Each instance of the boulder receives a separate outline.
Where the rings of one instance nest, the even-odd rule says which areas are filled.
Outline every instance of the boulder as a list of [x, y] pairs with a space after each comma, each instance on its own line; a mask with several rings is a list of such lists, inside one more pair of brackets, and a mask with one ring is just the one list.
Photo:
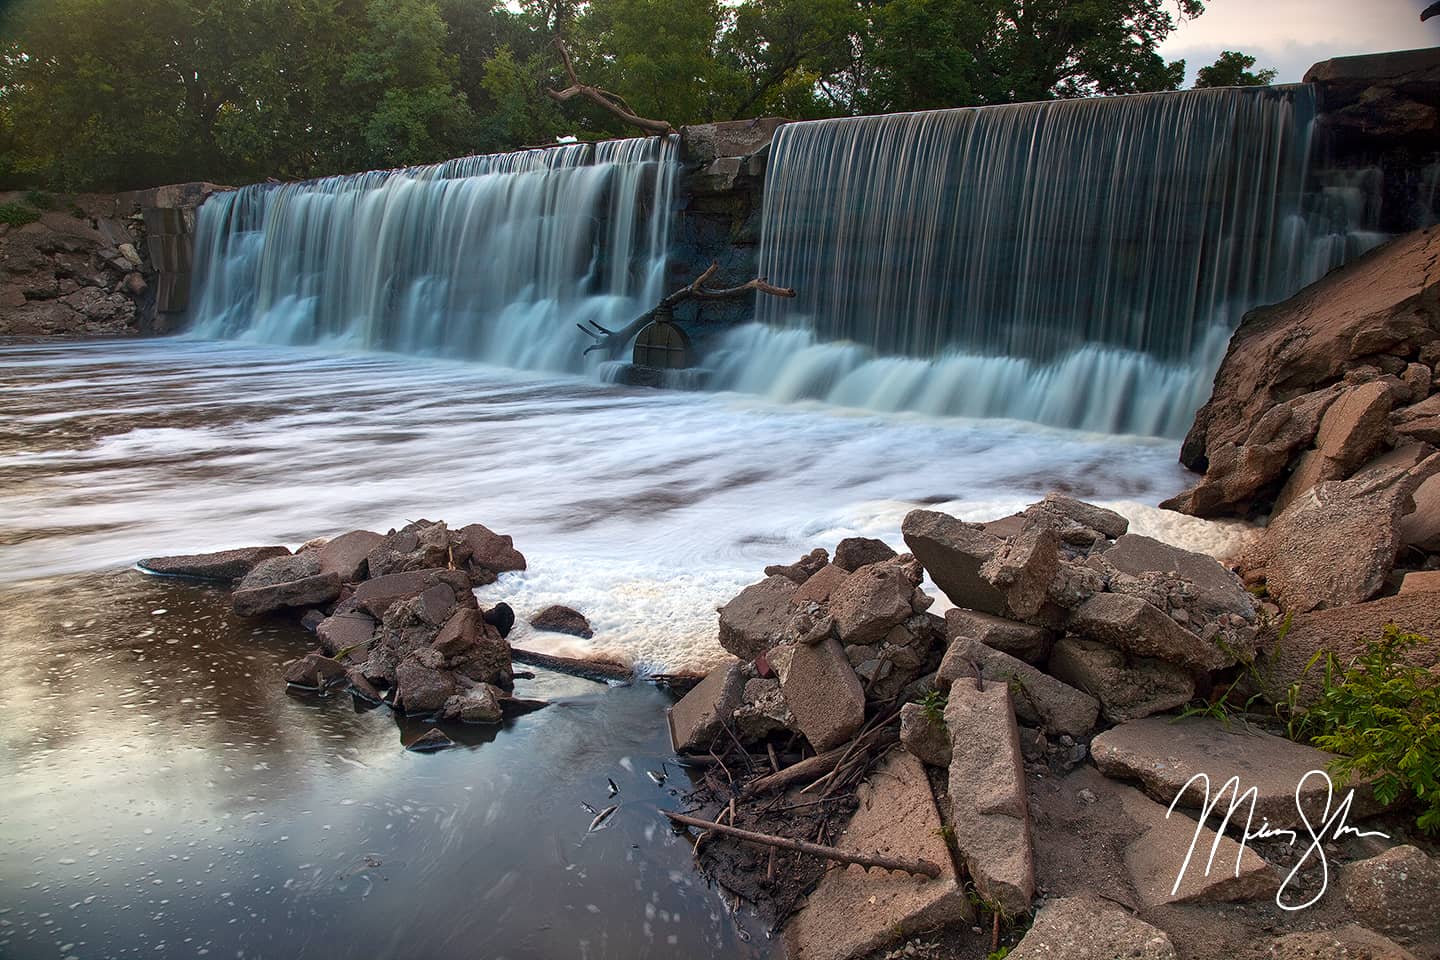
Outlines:
[[283, 677], [286, 683], [310, 689], [321, 689], [347, 681], [347, 668], [342, 664], [318, 652], [312, 652], [285, 665]]
[[845, 644], [868, 644], [881, 640], [895, 627], [907, 620], [913, 613], [912, 603], [919, 583], [918, 571], [894, 559], [864, 566], [848, 576], [829, 598], [828, 609], [840, 641]]
[[816, 752], [823, 752], [848, 741], [864, 722], [865, 693], [839, 642], [830, 637], [817, 645], [789, 645], [772, 649], [766, 656], [780, 682], [782, 691], [799, 728]]
[[1393, 390], [1390, 384], [1377, 379], [1347, 389], [1329, 406], [1319, 425], [1313, 447], [1301, 455], [1274, 504], [1274, 512], [1280, 512], [1298, 497], [1323, 481], [1347, 479], [1382, 449], [1385, 439], [1385, 427], [1393, 404]]
[[1440, 956], [1440, 916], [1435, 909], [1435, 897], [1440, 888], [1440, 862], [1413, 846], [1400, 845], [1374, 857], [1347, 865], [1340, 871], [1339, 890], [1352, 915], [1367, 927], [1378, 931], [1414, 951], [1421, 960], [1432, 960]]
[[368, 553], [366, 562], [369, 577], [374, 578], [392, 574], [449, 567], [452, 557], [450, 534], [446, 523], [421, 520], [389, 533]]
[[588, 639], [593, 638], [593, 631], [589, 622], [584, 615], [568, 607], [560, 605], [552, 605], [531, 616], [529, 620], [531, 627], [538, 630], [560, 633]]
[[835, 551], [833, 564], [847, 572], [853, 572], [867, 565], [891, 559], [897, 556], [896, 552], [881, 540], [862, 537], [853, 537], [841, 540]]
[[747, 587], [719, 610], [719, 643], [724, 649], [743, 660], [748, 661], [785, 640], [785, 629], [795, 611], [790, 601], [798, 585], [794, 581], [784, 576], [773, 575], [760, 582]]
[[425, 716], [441, 713], [449, 699], [457, 694], [457, 685], [452, 674], [443, 668], [443, 658], [439, 652], [427, 647], [409, 652], [398, 664], [395, 671], [396, 687], [395, 707], [408, 715]]
[[1133, 656], [1103, 644], [1071, 636], [1055, 643], [1048, 665], [1049, 672], [1058, 679], [1093, 696], [1099, 701], [1104, 718], [1111, 723], [1122, 723], [1180, 707], [1195, 698], [1194, 678], [1189, 670], [1160, 660]]
[[[1321, 652], [1333, 653], [1342, 664], [1349, 664], [1372, 643], [1379, 639], [1387, 625], [1394, 624], [1402, 630], [1440, 639], [1440, 605], [1434, 595], [1412, 593], [1364, 603], [1313, 611], [1295, 616], [1290, 625], [1262, 655], [1256, 670], [1267, 698], [1278, 703], [1286, 702], [1294, 685], [1298, 706], [1308, 705], [1320, 691], [1325, 671], [1323, 662], [1312, 663]], [[1413, 647], [1406, 655], [1409, 663], [1427, 668], [1440, 664], [1440, 642]]]
[[278, 585], [322, 574], [318, 558], [314, 552], [271, 557], [260, 562], [237, 583], [236, 590], [247, 590]]
[[371, 640], [378, 626], [377, 622], [365, 612], [356, 610], [348, 613], [337, 613], [323, 620], [316, 628], [316, 635], [322, 649], [328, 655], [333, 656], [348, 648], [354, 648]]
[[1378, 595], [1391, 571], [1400, 545], [1399, 522], [1411, 503], [1411, 496], [1426, 479], [1440, 473], [1440, 452], [1411, 468], [1368, 473], [1352, 480], [1323, 482], [1298, 498], [1272, 521], [1261, 544], [1256, 548], [1253, 565], [1265, 568], [1267, 590], [1287, 612], [1295, 613], [1362, 602]]
[[1040, 663], [1048, 659], [1055, 637], [1053, 632], [1044, 628], [972, 610], [953, 608], [945, 612], [946, 636], [951, 642], [962, 637], [976, 640], [989, 647], [1030, 663]]
[[746, 682], [743, 664], [737, 660], [713, 668], [704, 679], [668, 710], [668, 721], [672, 745], [677, 752], [704, 752], [721, 732], [722, 724], [728, 721], [736, 708], [740, 706]]
[[513, 672], [510, 647], [495, 628], [486, 621], [477, 609], [468, 607], [452, 608], [453, 612], [441, 625], [430, 646], [444, 657], [443, 667], [470, 680], [508, 690], [513, 687]]
[[1050, 676], [1029, 664], [970, 639], [958, 638], [951, 642], [937, 674], [937, 686], [945, 691], [956, 679], [972, 678], [976, 669], [985, 681], [1009, 685], [1016, 716], [1022, 723], [1039, 727], [1047, 734], [1067, 734], [1073, 737], [1083, 737], [1094, 729], [1101, 705], [1095, 698]]
[[1033, 924], [1016, 947], [1007, 954], [1008, 960], [1167, 960], [1178, 960], [1178, 955], [1168, 936], [1162, 931], [1141, 920], [1113, 902], [1096, 898], [1078, 897], [1048, 901], [1038, 912]]
[[1157, 659], [1195, 670], [1215, 670], [1234, 665], [1237, 661], [1233, 651], [1227, 651], [1213, 641], [1207, 641], [1174, 621], [1168, 614], [1140, 597], [1116, 593], [1097, 593], [1075, 610], [1068, 627], [1078, 637], [1107, 645], [1135, 656]]
[[368, 575], [367, 556], [384, 542], [385, 538], [380, 534], [363, 530], [348, 532], [332, 539], [320, 548], [318, 555], [321, 573], [336, 573], [344, 583], [354, 583], [366, 579]]
[[512, 536], [498, 534], [481, 524], [470, 524], [456, 531], [453, 549], [456, 564], [463, 565], [476, 585], [493, 582], [502, 573], [526, 570], [527, 564], [524, 555], [514, 548]]
[[375, 577], [358, 585], [353, 596], [353, 601], [357, 608], [362, 609], [377, 619], [383, 618], [390, 607], [397, 602], [416, 596], [437, 583], [443, 583], [450, 587], [455, 596], [456, 602], [466, 606], [476, 606], [469, 579], [463, 572], [439, 568], [433, 568]]
[[919, 703], [906, 703], [901, 709], [900, 743], [914, 756], [927, 765], [943, 768], [949, 766], [951, 759], [951, 744], [950, 735], [942, 717], [935, 717]]
[[792, 565], [773, 565], [765, 567], [764, 572], [767, 577], [782, 576], [798, 585], [805, 583], [808, 579], [828, 564], [829, 560], [828, 552], [818, 547]]
[[850, 572], [834, 564], [828, 564], [805, 580], [790, 598], [793, 605], [802, 607], [810, 603], [826, 604], [836, 589], [850, 576]]
[[852, 960], [873, 955], [918, 933], [973, 919], [973, 911], [960, 884], [941, 833], [941, 822], [925, 771], [917, 760], [902, 752], [893, 752], [857, 791], [858, 810], [834, 844], [842, 850], [928, 861], [939, 866], [942, 874], [935, 879], [841, 864], [827, 871], [802, 908], [786, 924], [782, 935], [789, 960]]
[[286, 582], [237, 590], [232, 596], [232, 605], [237, 617], [255, 617], [288, 609], [304, 608], [327, 604], [339, 596], [341, 589], [340, 578], [334, 574], [320, 574]]
[[952, 742], [948, 782], [956, 844], [980, 897], [1011, 917], [1028, 913], [1034, 893], [1033, 857], [1022, 756], [1009, 689], [1006, 684], [986, 683], [982, 689], [974, 680], [960, 680], [951, 685], [944, 717]]
[[986, 532], [980, 525], [968, 524], [948, 515], [934, 511], [913, 510], [903, 520], [902, 533], [911, 552], [955, 606], [1004, 616], [1010, 613], [1003, 594], [981, 576], [981, 567], [996, 556], [1007, 541]]
[[[1178, 808], [1203, 809], [1206, 793], [1202, 784], [1186, 785], [1199, 774], [1209, 777], [1209, 794], [1213, 803], [1228, 779], [1238, 776], [1241, 790], [1257, 789], [1254, 821], [1257, 825], [1262, 817], [1278, 828], [1304, 828], [1301, 810], [1316, 824], [1321, 823], [1330, 788], [1322, 776], [1307, 777], [1307, 773], [1326, 770], [1336, 756], [1265, 732], [1245, 724], [1225, 724], [1208, 717], [1154, 717], [1124, 723], [1093, 738], [1090, 751], [1099, 770], [1111, 778], [1138, 781], [1149, 795], [1167, 806], [1179, 796]], [[1352, 820], [1381, 811], [1367, 784], [1356, 784]], [[1236, 811], [1235, 819], [1243, 823], [1249, 809], [1248, 803]], [[1228, 793], [1220, 811], [1229, 810], [1231, 798]]]
[[1271, 960], [1417, 960], [1414, 955], [1389, 939], [1354, 923], [1335, 929], [1294, 933], [1280, 937], [1271, 943], [1265, 956]]
[[289, 555], [288, 548], [281, 546], [258, 546], [203, 554], [156, 557], [140, 560], [139, 565], [144, 571], [155, 574], [231, 582], [241, 580], [263, 561]]

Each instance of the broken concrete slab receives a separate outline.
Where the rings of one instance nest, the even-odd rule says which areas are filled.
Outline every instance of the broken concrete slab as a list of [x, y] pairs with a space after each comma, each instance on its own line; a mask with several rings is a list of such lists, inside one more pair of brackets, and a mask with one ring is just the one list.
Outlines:
[[1071, 631], [1082, 638], [1104, 644], [1137, 656], [1153, 658], [1197, 670], [1218, 670], [1235, 664], [1236, 657], [1211, 641], [1205, 640], [1178, 624], [1163, 611], [1139, 597], [1115, 593], [1098, 593], [1086, 600], [1074, 613], [1069, 625]]
[[1347, 865], [1340, 870], [1339, 890], [1346, 904], [1359, 921], [1412, 949], [1423, 960], [1440, 957], [1440, 915], [1435, 908], [1435, 898], [1440, 889], [1440, 861], [1409, 845], [1400, 845], [1377, 856]]
[[1009, 611], [1002, 593], [981, 576], [979, 568], [997, 554], [1006, 541], [987, 532], [979, 525], [965, 523], [951, 516], [934, 511], [914, 510], [905, 517], [902, 527], [904, 538], [912, 553], [955, 606], [1005, 616]]
[[1336, 929], [1295, 933], [1280, 937], [1271, 944], [1266, 955], [1271, 960], [1417, 960], [1416, 956], [1386, 937], [1355, 924], [1350, 924]]
[[186, 577], [227, 582], [239, 581], [258, 565], [268, 559], [290, 555], [289, 549], [283, 546], [257, 546], [202, 554], [156, 557], [139, 560], [139, 566], [146, 572], [161, 575]]
[[913, 612], [912, 601], [919, 581], [909, 575], [904, 564], [892, 560], [867, 565], [852, 573], [830, 594], [828, 606], [839, 640], [846, 645], [875, 643], [885, 638], [892, 629], [910, 618]]
[[244, 617], [255, 617], [283, 610], [319, 606], [334, 600], [340, 595], [341, 581], [335, 574], [318, 574], [280, 583], [237, 590], [232, 594], [232, 606], [237, 616]]
[[354, 530], [341, 535], [327, 542], [318, 552], [321, 573], [336, 573], [344, 583], [354, 583], [365, 579], [368, 575], [367, 556], [385, 540], [384, 535], [364, 530]]
[[802, 607], [809, 603], [826, 603], [834, 591], [850, 576], [850, 572], [833, 563], [827, 565], [809, 577], [791, 596], [791, 603], [798, 607]]
[[918, 760], [904, 752], [893, 752], [857, 792], [858, 809], [836, 844], [841, 850], [930, 861], [939, 865], [942, 873], [937, 879], [863, 868], [854, 864], [830, 869], [805, 904], [785, 926], [783, 936], [789, 960], [848, 960], [868, 956], [916, 933], [973, 918], [973, 910], [962, 889], [941, 832], [941, 822], [924, 769]]
[[1122, 723], [1170, 710], [1188, 703], [1195, 695], [1194, 677], [1188, 669], [1151, 658], [1136, 657], [1103, 644], [1068, 635], [1055, 644], [1048, 663], [1049, 673], [1058, 679], [1096, 698], [1100, 703], [1103, 716], [1111, 723]]
[[1100, 708], [1099, 700], [1020, 660], [970, 639], [959, 638], [951, 642], [937, 673], [937, 687], [945, 690], [958, 678], [973, 676], [975, 667], [985, 681], [1009, 684], [1017, 718], [1028, 725], [1040, 727], [1046, 732], [1082, 737], [1094, 729]]
[[1076, 897], [1049, 901], [1038, 911], [1034, 923], [1018, 945], [1008, 955], [1008, 960], [1176, 960], [1178, 956], [1168, 936], [1161, 930], [1135, 917], [1118, 905], [1098, 898]]
[[847, 742], [864, 722], [865, 698], [864, 690], [840, 643], [831, 636], [816, 645], [787, 645], [770, 650], [766, 656], [781, 684], [782, 691], [800, 730], [818, 754]]
[[[1226, 725], [1209, 717], [1153, 717], [1122, 724], [1094, 738], [1090, 748], [1097, 766], [1108, 777], [1139, 782], [1149, 796], [1168, 805], [1179, 795], [1178, 808], [1202, 809], [1207, 794], [1202, 782], [1189, 782], [1202, 773], [1209, 779], [1209, 795], [1213, 803], [1228, 780], [1238, 776], [1241, 791], [1256, 790], [1253, 824], [1258, 827], [1262, 819], [1279, 828], [1304, 828], [1301, 809], [1312, 823], [1321, 823], [1330, 791], [1326, 779], [1311, 772], [1327, 770], [1335, 755], [1263, 732], [1239, 721]], [[1380, 811], [1367, 785], [1357, 785], [1350, 818], [1360, 818]], [[1250, 809], [1249, 802], [1237, 807], [1234, 819], [1242, 825]], [[1230, 809], [1230, 793], [1219, 807], [1222, 815]]]
[[329, 655], [333, 656], [342, 651], [370, 641], [379, 624], [369, 615], [359, 610], [348, 613], [338, 613], [322, 621], [316, 628], [316, 635], [322, 649]]
[[749, 661], [783, 641], [786, 627], [794, 613], [791, 598], [797, 588], [796, 582], [782, 575], [773, 575], [744, 589], [719, 610], [719, 643], [724, 649], [742, 660]]
[[936, 767], [948, 767], [951, 760], [951, 746], [950, 735], [942, 716], [938, 718], [919, 703], [907, 703], [901, 708], [900, 721], [900, 743], [914, 756], [925, 764]]
[[1194, 584], [1203, 606], [1215, 614], [1230, 613], [1254, 619], [1254, 601], [1237, 575], [1212, 557], [1170, 545], [1151, 538], [1135, 534], [1127, 534], [1120, 538], [1103, 555], [1104, 560], [1121, 573], [1138, 576], [1155, 571], [1174, 574]]
[[956, 608], [945, 611], [946, 634], [950, 642], [962, 637], [979, 641], [989, 647], [1030, 663], [1041, 663], [1048, 657], [1055, 638], [1054, 632], [1044, 628], [978, 611]]
[[705, 678], [669, 709], [668, 719], [672, 745], [679, 752], [705, 751], [721, 732], [722, 724], [728, 721], [735, 709], [740, 706], [746, 680], [742, 663], [737, 660], [719, 665], [710, 671]]
[[386, 612], [395, 603], [418, 595], [438, 583], [448, 584], [454, 594], [457, 603], [472, 607], [476, 605], [469, 578], [464, 572], [442, 568], [433, 568], [386, 575], [367, 580], [357, 586], [352, 599], [356, 607], [364, 610], [377, 619], [383, 619]]

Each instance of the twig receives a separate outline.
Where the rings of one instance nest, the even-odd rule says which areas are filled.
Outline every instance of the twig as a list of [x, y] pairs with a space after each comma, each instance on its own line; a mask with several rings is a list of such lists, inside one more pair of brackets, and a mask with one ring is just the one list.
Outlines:
[[804, 853], [843, 863], [857, 864], [868, 869], [872, 867], [909, 873], [935, 879], [941, 875], [940, 866], [927, 861], [854, 854], [833, 847], [759, 833], [708, 821], [671, 811], [660, 811], [673, 822], [734, 837], [749, 842]]
[[[789, 766], [776, 773], [757, 778], [746, 785], [743, 794], [751, 796], [788, 787], [796, 783], [804, 782], [818, 775], [830, 772], [845, 758], [854, 743], [844, 747], [840, 747]], [[862, 739], [867, 739], [876, 745], [888, 745], [899, 740], [898, 730], [878, 729], [863, 735]]]
[[568, 49], [560, 37], [556, 37], [553, 42], [560, 55], [570, 85], [561, 91], [545, 88], [545, 93], [556, 102], [564, 103], [577, 96], [590, 101], [629, 125], [637, 127], [649, 133], [666, 136], [675, 132], [670, 123], [662, 120], [652, 120], [637, 116], [621, 96], [580, 82], [575, 71]]

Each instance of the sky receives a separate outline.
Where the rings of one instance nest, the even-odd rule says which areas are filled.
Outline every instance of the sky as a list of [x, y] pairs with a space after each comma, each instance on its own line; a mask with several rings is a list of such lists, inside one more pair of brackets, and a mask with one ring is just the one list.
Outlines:
[[1440, 46], [1440, 16], [1421, 24], [1418, 14], [1434, 0], [1206, 0], [1206, 12], [1195, 20], [1181, 24], [1160, 49], [1168, 60], [1183, 58], [1187, 61], [1187, 86], [1193, 84], [1198, 68], [1213, 63], [1224, 49], [1237, 50], [1257, 57], [1257, 67], [1273, 67], [1279, 71], [1276, 83], [1299, 82], [1310, 65], [1336, 56]]

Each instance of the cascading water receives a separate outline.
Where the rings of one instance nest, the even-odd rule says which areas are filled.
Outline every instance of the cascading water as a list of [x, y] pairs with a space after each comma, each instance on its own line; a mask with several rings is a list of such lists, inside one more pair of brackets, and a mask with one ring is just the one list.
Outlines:
[[760, 274], [799, 291], [795, 301], [761, 299], [758, 324], [730, 332], [713, 358], [717, 386], [878, 409], [985, 417], [1004, 416], [1108, 432], [1178, 435], [1187, 428], [1238, 320], [1250, 306], [1282, 299], [1380, 239], [1359, 232], [1368, 183], [1340, 183], [1306, 193], [1309, 130], [1316, 109], [1311, 87], [1291, 86], [1039, 103], [797, 123], [781, 127], [772, 145], [763, 215]]
[[587, 318], [618, 327], [655, 303], [663, 277], [675, 164], [675, 138], [624, 140], [465, 158], [427, 167], [374, 172], [278, 186], [255, 185], [211, 198], [199, 211], [196, 257], [197, 293], [190, 330], [195, 336], [293, 344], [321, 343], [476, 359], [514, 367], [562, 371], [580, 371], [585, 339], [574, 326]]

